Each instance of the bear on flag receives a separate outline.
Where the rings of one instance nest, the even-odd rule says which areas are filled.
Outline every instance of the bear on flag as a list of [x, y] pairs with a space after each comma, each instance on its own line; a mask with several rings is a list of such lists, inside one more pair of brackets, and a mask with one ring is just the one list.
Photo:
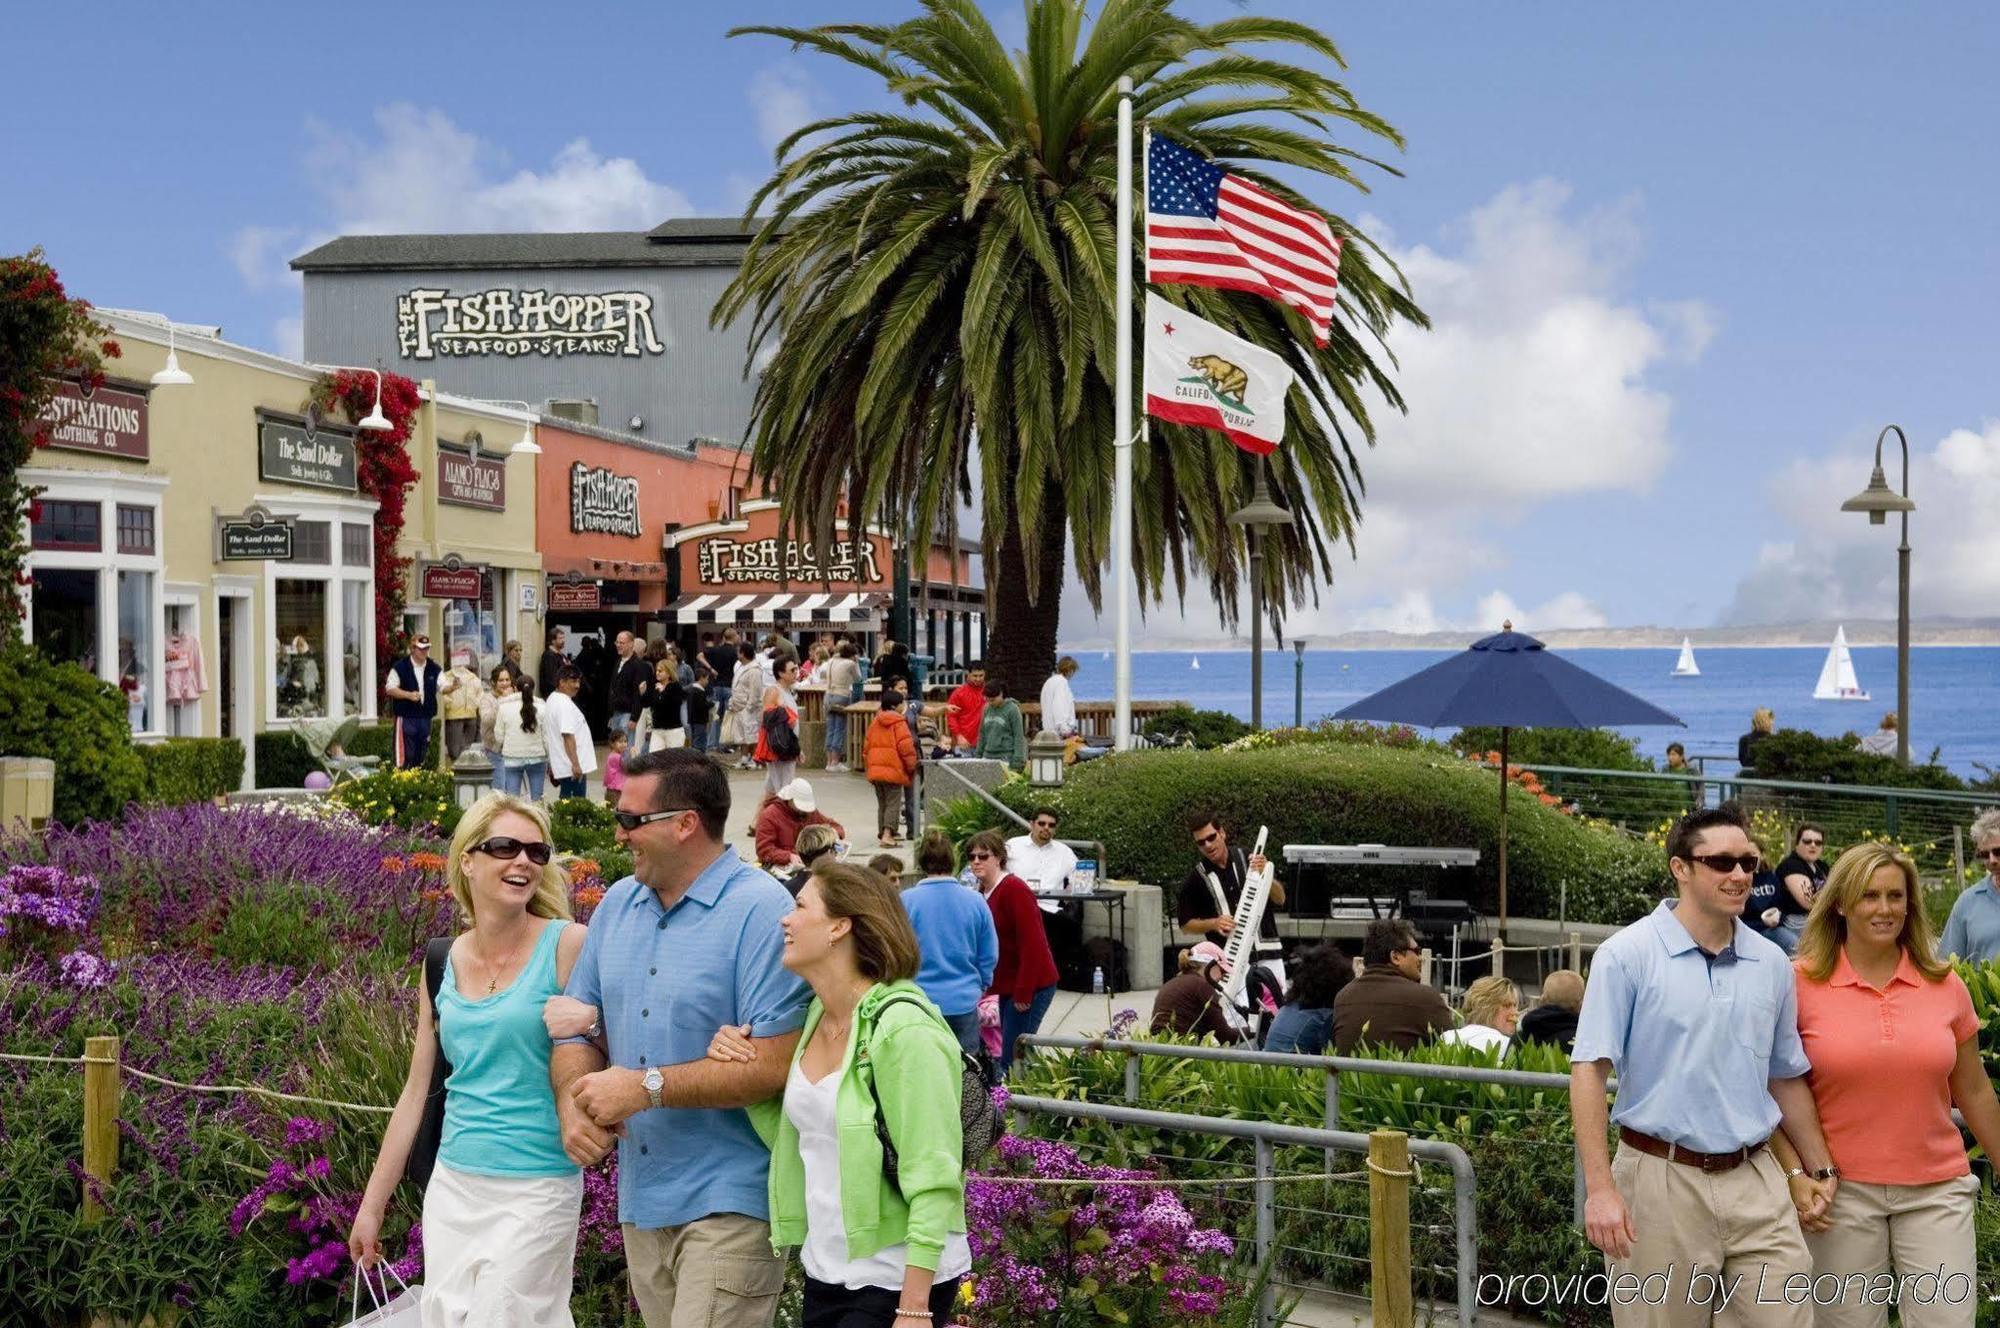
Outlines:
[[1260, 456], [1270, 455], [1284, 438], [1286, 399], [1295, 375], [1279, 356], [1235, 336], [1148, 292], [1146, 298], [1144, 384], [1146, 413], [1164, 420], [1220, 430], [1244, 451]]

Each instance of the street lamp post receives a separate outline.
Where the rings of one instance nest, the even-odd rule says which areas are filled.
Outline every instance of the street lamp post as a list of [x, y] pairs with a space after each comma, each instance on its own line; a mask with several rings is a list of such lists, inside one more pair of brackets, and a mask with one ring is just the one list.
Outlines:
[[[1889, 513], [1899, 513], [1900, 531], [1898, 553], [1897, 761], [1907, 766], [1910, 760], [1910, 565], [1911, 549], [1908, 537], [1908, 514], [1916, 508], [1909, 496], [1909, 448], [1906, 436], [1898, 425], [1884, 427], [1875, 446], [1874, 467], [1868, 487], [1842, 504], [1841, 511], [1866, 512], [1872, 525], [1884, 524]], [[1900, 493], [1888, 486], [1882, 463], [1882, 446], [1890, 434], [1895, 433], [1903, 453], [1902, 484]]]
[[1246, 527], [1250, 559], [1250, 595], [1253, 651], [1251, 674], [1252, 699], [1251, 727], [1254, 732], [1262, 729], [1262, 636], [1263, 559], [1261, 532], [1267, 528], [1281, 528], [1292, 524], [1291, 513], [1273, 502], [1268, 489], [1264, 461], [1260, 458], [1255, 463], [1255, 479], [1252, 497], [1248, 505], [1230, 516], [1230, 523]]

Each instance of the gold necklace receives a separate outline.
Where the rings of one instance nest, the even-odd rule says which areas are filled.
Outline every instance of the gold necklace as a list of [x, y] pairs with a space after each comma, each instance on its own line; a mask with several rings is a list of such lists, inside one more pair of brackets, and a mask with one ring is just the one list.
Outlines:
[[489, 978], [486, 994], [490, 996], [497, 991], [499, 975], [505, 967], [512, 965], [526, 945], [525, 941], [509, 953], [503, 965], [496, 965], [485, 959], [484, 955], [480, 956], [483, 963], [489, 968]]

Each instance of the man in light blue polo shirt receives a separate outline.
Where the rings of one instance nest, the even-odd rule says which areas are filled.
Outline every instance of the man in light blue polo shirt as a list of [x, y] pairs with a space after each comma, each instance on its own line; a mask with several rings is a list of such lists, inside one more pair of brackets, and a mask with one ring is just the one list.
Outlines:
[[1988, 878], [1964, 890], [1954, 902], [1941, 938], [1942, 953], [1963, 958], [1982, 965], [2000, 957], [2000, 810], [1989, 810], [1974, 819], [1971, 830], [1975, 858], [1982, 862], [1989, 874]]
[[[586, 1167], [619, 1147], [619, 1204], [632, 1290], [648, 1328], [770, 1328], [783, 1284], [785, 1266], [770, 1244], [767, 1187], [769, 1153], [744, 1108], [780, 1094], [811, 993], [783, 967], [781, 919], [793, 903], [783, 886], [738, 856], [723, 842], [731, 798], [726, 775], [717, 763], [693, 749], [670, 749], [629, 759], [618, 811], [619, 841], [634, 853], [634, 874], [611, 889], [595, 912], [565, 994], [598, 1009], [611, 1065], [593, 1042], [569, 1038], [555, 1048], [550, 1065], [567, 1154]], [[731, 1064], [705, 1058], [709, 1040], [721, 1025], [749, 1026], [759, 1056]]]
[[[1739, 920], [1760, 858], [1740, 809], [1727, 804], [1682, 818], [1668, 840], [1669, 865], [1679, 896], [1607, 940], [1595, 955], [1572, 1054], [1571, 1112], [1587, 1190], [1585, 1233], [1608, 1258], [1611, 1320], [1619, 1328], [1690, 1328], [1715, 1322], [1811, 1328], [1814, 1305], [1785, 1295], [1786, 1279], [1813, 1269], [1784, 1175], [1766, 1142], [1781, 1123], [1816, 1182], [1815, 1216], [1830, 1201], [1837, 1182], [1805, 1075], [1810, 1069], [1797, 1029], [1794, 976], [1784, 953]], [[1606, 1116], [1606, 1088], [1614, 1070], [1618, 1079], [1616, 1105]], [[1621, 1142], [1612, 1160], [1606, 1135], [1615, 1122]]]

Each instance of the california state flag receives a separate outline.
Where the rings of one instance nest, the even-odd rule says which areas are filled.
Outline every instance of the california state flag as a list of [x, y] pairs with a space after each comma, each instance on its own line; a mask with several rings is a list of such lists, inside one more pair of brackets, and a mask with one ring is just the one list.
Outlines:
[[1271, 454], [1283, 440], [1286, 398], [1295, 376], [1278, 355], [1245, 341], [1149, 292], [1146, 299], [1144, 387], [1146, 413], [1165, 420], [1220, 430], [1244, 451], [1261, 456]]

